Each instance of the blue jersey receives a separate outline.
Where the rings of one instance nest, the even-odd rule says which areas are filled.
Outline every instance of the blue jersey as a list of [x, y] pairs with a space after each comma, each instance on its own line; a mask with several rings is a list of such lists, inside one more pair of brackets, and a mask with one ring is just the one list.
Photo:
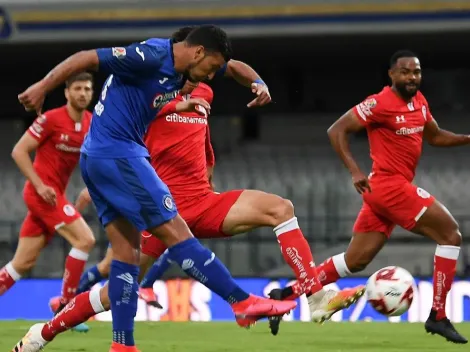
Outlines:
[[99, 60], [99, 70], [110, 74], [103, 87], [99, 100], [94, 109], [92, 123], [87, 137], [82, 147], [81, 152], [89, 156], [101, 158], [114, 158], [147, 157], [148, 152], [143, 141], [143, 137], [149, 125], [163, 106], [177, 96], [184, 83], [182, 74], [177, 73], [174, 69], [174, 61], [172, 44], [171, 40], [153, 38], [141, 43], [136, 43], [126, 47], [121, 47], [97, 49]]

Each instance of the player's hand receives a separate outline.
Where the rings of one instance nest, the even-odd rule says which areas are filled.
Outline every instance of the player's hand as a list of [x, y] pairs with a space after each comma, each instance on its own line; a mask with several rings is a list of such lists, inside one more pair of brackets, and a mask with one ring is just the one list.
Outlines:
[[56, 194], [55, 190], [51, 187], [44, 184], [42, 184], [36, 188], [36, 192], [41, 196], [41, 198], [49, 204], [55, 206], [56, 204]]
[[263, 106], [271, 102], [271, 98], [268, 87], [264, 84], [256, 83], [252, 83], [251, 85], [251, 89], [253, 93], [257, 95], [257, 97], [248, 104], [247, 105], [249, 108], [257, 106]]
[[18, 95], [18, 100], [24, 107], [26, 111], [35, 111], [39, 117], [42, 115], [42, 107], [45, 99], [46, 92], [43, 81], [39, 81], [31, 86], [22, 93]]
[[210, 105], [206, 100], [199, 98], [191, 98], [191, 99], [177, 103], [176, 106], [176, 112], [195, 112], [200, 115], [203, 116], [207, 117], [210, 113], [211, 106]]
[[368, 178], [361, 172], [357, 172], [352, 175], [352, 179], [354, 186], [359, 194], [362, 194], [367, 191], [371, 192], [371, 187], [370, 187]]

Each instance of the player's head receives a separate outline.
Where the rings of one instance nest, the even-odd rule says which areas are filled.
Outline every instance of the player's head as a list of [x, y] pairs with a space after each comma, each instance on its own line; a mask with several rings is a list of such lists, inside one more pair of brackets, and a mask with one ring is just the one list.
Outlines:
[[195, 28], [189, 33], [183, 43], [187, 52], [186, 59], [186, 68], [184, 73], [190, 81], [196, 82], [203, 81], [222, 67], [227, 62], [231, 59], [232, 53], [232, 49], [230, 41], [226, 33], [218, 27], [211, 25], [203, 25]]
[[91, 101], [93, 93], [93, 76], [89, 73], [84, 72], [71, 76], [66, 82], [65, 95], [68, 103], [75, 109], [79, 111], [85, 110], [89, 105]]
[[175, 32], [172, 34], [171, 38], [175, 44], [176, 43], [181, 42], [185, 40], [191, 31], [192, 31], [197, 27], [195, 26], [186, 26], [179, 29]]
[[389, 76], [392, 82], [392, 85], [404, 99], [409, 99], [416, 95], [420, 87], [421, 81], [421, 68], [419, 59], [413, 52], [406, 50], [396, 51], [390, 59], [390, 63]]

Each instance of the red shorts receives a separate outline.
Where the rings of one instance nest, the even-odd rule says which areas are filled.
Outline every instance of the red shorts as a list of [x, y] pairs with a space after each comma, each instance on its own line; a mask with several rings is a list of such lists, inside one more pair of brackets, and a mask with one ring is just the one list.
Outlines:
[[[240, 196], [243, 190], [235, 190], [222, 193], [209, 192], [201, 196], [195, 197], [173, 197], [179, 213], [186, 222], [194, 236], [201, 239], [228, 237], [222, 230], [223, 223], [228, 213]], [[162, 254], [166, 247], [160, 240], [146, 232], [142, 232], [142, 244], [141, 249], [144, 254], [157, 258]]]
[[52, 238], [56, 230], [63, 226], [71, 223], [82, 216], [69, 201], [61, 194], [57, 194], [57, 201], [56, 206], [52, 206], [46, 203], [37, 193], [25, 192], [24, 199], [28, 212], [20, 230], [20, 237], [36, 237], [41, 235], [45, 235], [48, 241]]
[[382, 232], [389, 238], [396, 224], [405, 229], [410, 230], [414, 228], [417, 222], [427, 209], [436, 199], [426, 191], [416, 186], [400, 176], [391, 176], [373, 175], [369, 181], [372, 191], [371, 193], [367, 192], [363, 194], [363, 205], [360, 211], [353, 228], [353, 233]]

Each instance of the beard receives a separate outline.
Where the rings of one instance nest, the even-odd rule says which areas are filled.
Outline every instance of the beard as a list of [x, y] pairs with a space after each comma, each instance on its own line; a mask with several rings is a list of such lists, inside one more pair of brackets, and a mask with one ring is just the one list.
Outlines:
[[[413, 98], [417, 93], [419, 89], [420, 85], [419, 83], [399, 83], [401, 84], [396, 83], [395, 86], [396, 89], [403, 98], [407, 100]], [[414, 86], [410, 88], [410, 84], [414, 84]]]

